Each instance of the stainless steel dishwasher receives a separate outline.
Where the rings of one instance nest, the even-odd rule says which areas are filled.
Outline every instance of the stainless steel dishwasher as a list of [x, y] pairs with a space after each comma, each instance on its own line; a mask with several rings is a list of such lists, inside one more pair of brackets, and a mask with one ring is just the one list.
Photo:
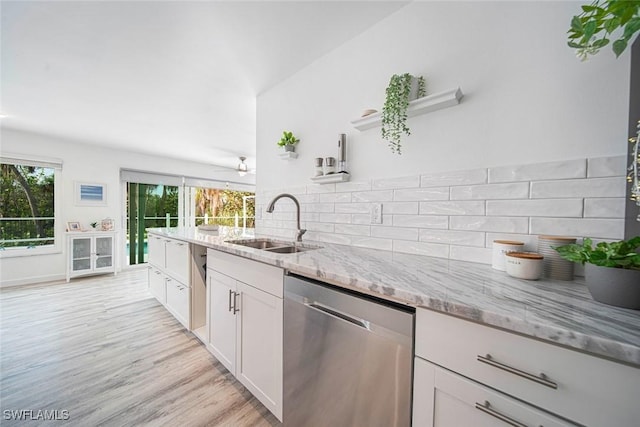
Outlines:
[[376, 426], [392, 427], [411, 426], [414, 309], [376, 299], [369, 298], [306, 278], [290, 275], [285, 278], [284, 321], [284, 383], [283, 422], [285, 426], [305, 427]]

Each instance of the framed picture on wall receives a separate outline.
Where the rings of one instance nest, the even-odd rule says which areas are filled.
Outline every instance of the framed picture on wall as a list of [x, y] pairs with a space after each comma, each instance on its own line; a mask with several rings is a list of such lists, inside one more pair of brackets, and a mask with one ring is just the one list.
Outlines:
[[75, 182], [75, 199], [76, 205], [83, 206], [106, 206], [107, 202], [106, 185], [104, 184], [93, 183]]

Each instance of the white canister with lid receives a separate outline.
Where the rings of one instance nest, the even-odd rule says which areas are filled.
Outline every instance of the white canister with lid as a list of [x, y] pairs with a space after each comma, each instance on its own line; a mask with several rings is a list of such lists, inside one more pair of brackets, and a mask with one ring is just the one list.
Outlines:
[[528, 280], [537, 280], [542, 276], [543, 268], [543, 256], [537, 253], [523, 252], [510, 252], [505, 255], [506, 263], [506, 271], [510, 276]]
[[493, 240], [492, 257], [492, 268], [502, 271], [506, 270], [505, 258], [505, 254], [509, 252], [522, 252], [524, 247], [524, 243], [523, 242], [507, 240]]

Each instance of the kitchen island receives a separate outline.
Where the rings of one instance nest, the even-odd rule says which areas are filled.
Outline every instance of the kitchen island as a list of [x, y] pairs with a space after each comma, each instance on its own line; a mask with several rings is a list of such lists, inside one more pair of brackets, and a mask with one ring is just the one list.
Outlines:
[[297, 274], [368, 294], [414, 306], [427, 308], [490, 326], [496, 327], [620, 362], [640, 367], [640, 312], [606, 305], [593, 301], [581, 278], [570, 282], [547, 280], [529, 281], [514, 278], [487, 265], [415, 255], [315, 242], [321, 248], [292, 254], [279, 254], [225, 242], [242, 236], [221, 231], [219, 235], [201, 232], [196, 228], [151, 229], [150, 233], [184, 241], [276, 266]]

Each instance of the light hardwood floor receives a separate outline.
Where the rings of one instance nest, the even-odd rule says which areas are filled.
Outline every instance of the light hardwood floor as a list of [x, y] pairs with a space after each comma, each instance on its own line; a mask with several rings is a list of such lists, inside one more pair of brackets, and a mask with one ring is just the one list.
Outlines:
[[[69, 283], [51, 284], [0, 290], [0, 425], [148, 426], [280, 426], [276, 418], [260, 403], [211, 355], [194, 335], [187, 331], [148, 293], [146, 270], [135, 270], [120, 274], [76, 279]], [[60, 419], [67, 410], [70, 418], [66, 421], [10, 421], [10, 410], [33, 410], [31, 417], [37, 417], [37, 410], [59, 411]]]

